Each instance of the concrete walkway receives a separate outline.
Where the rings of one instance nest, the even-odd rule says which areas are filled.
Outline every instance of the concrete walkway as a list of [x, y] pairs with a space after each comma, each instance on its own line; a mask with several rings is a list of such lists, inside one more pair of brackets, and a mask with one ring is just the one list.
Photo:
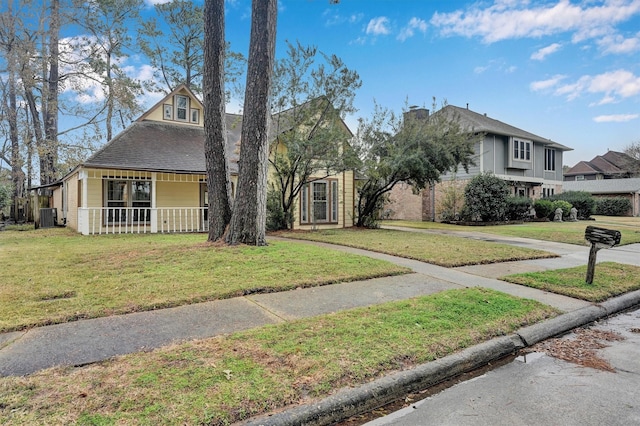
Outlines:
[[[482, 235], [464, 235], [469, 238], [489, 239], [494, 241], [543, 249], [559, 254], [559, 258], [449, 269], [421, 262], [373, 252], [320, 243], [313, 243], [339, 250], [385, 260], [411, 268], [412, 274], [268, 294], [255, 295], [161, 310], [79, 321], [31, 329], [26, 331], [0, 334], [0, 376], [25, 375], [54, 366], [77, 366], [100, 361], [119, 355], [148, 350], [178, 342], [198, 338], [205, 338], [270, 324], [429, 294], [448, 289], [480, 286], [494, 289], [513, 295], [537, 300], [569, 313], [589, 307], [590, 303], [496, 280], [495, 277], [516, 271], [552, 269], [586, 264], [588, 249], [571, 245], [531, 240]], [[598, 260], [614, 260], [619, 262], [640, 265], [640, 244], [599, 251]]]

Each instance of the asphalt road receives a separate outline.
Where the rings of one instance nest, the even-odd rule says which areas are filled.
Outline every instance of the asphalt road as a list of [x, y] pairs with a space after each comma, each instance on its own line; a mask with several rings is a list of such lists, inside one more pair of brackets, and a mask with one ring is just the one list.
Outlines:
[[[400, 426], [433, 425], [537, 425], [609, 425], [640, 425], [640, 309], [613, 317], [594, 326], [592, 330], [613, 331], [624, 338], [616, 341], [597, 340], [608, 346], [594, 351], [595, 355], [605, 361], [613, 368], [613, 372], [587, 367], [552, 357], [542, 352], [527, 355], [474, 379], [461, 383], [394, 413], [368, 423], [367, 426], [393, 425]], [[585, 346], [585, 336], [573, 332], [561, 339], [577, 340]], [[577, 352], [577, 358], [585, 360], [589, 356], [584, 352]], [[546, 346], [554, 346], [552, 341], [545, 341]]]

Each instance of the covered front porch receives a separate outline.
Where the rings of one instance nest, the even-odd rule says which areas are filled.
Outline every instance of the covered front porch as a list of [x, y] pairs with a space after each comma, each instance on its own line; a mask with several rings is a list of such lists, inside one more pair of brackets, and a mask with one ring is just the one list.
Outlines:
[[100, 208], [78, 208], [79, 230], [83, 235], [106, 234], [153, 233], [173, 233], [208, 232], [207, 207], [182, 207], [160, 208], [117, 208], [104, 207]]
[[76, 175], [65, 182], [64, 192], [66, 200], [65, 211], [68, 226], [75, 229], [83, 235], [106, 234], [161, 233], [208, 232], [208, 196], [205, 174], [172, 173], [132, 170], [119, 170], [83, 168], [77, 171]]

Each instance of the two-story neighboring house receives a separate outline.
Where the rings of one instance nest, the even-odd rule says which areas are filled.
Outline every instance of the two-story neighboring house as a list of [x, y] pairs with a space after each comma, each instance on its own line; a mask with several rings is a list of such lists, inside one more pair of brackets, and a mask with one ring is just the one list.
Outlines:
[[[572, 149], [556, 142], [468, 109], [451, 105], [447, 105], [435, 114], [446, 114], [448, 119], [458, 121], [462, 128], [484, 136], [475, 143], [474, 166], [470, 167], [468, 172], [461, 168], [454, 173], [447, 173], [441, 177], [441, 182], [430, 188], [426, 188], [418, 195], [410, 195], [411, 188], [400, 186], [391, 193], [388, 211], [392, 219], [433, 220], [440, 220], [441, 204], [445, 190], [455, 184], [459, 194], [471, 178], [483, 172], [490, 172], [508, 182], [512, 186], [512, 195], [528, 197], [535, 199], [561, 192], [563, 177], [562, 168], [564, 152]], [[424, 110], [418, 110], [424, 115]]]

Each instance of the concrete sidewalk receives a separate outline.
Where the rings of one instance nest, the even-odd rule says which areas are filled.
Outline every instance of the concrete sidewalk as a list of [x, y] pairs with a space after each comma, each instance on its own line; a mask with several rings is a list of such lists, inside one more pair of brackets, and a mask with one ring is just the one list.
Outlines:
[[[87, 320], [36, 328], [23, 332], [0, 334], [0, 376], [25, 375], [54, 366], [77, 366], [100, 361], [119, 355], [142, 351], [196, 338], [205, 338], [261, 326], [349, 309], [430, 294], [448, 289], [480, 286], [494, 289], [517, 296], [537, 300], [568, 313], [557, 319], [538, 325], [530, 331], [509, 340], [528, 344], [592, 321], [598, 318], [640, 303], [640, 292], [631, 293], [605, 307], [593, 305], [587, 302], [497, 280], [496, 276], [531, 270], [555, 269], [587, 263], [588, 248], [556, 243], [483, 235], [493, 241], [542, 249], [559, 254], [559, 258], [449, 269], [408, 259], [356, 249], [320, 243], [312, 243], [338, 250], [386, 260], [413, 269], [412, 274], [275, 293], [254, 295], [154, 311]], [[619, 262], [640, 265], [640, 244], [599, 251], [598, 260], [614, 260]], [[489, 349], [489, 358], [500, 355], [506, 349], [513, 351], [518, 345], [500, 343], [498, 352]], [[286, 419], [273, 417], [274, 424], [287, 424]], [[453, 374], [458, 370], [454, 368], [440, 374]], [[315, 412], [307, 411], [305, 415], [318, 416]], [[296, 416], [290, 425], [300, 421]], [[479, 238], [475, 234], [467, 238]]]

